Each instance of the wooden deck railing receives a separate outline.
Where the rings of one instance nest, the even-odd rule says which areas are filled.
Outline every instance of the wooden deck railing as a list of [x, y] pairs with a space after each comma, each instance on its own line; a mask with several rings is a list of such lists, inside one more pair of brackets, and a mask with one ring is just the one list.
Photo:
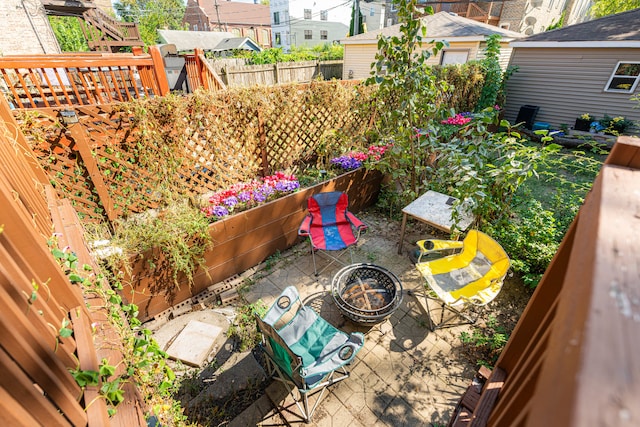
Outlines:
[[590, 192], [535, 292], [494, 369], [498, 375], [506, 375], [505, 381], [487, 383], [501, 388], [494, 405], [495, 392], [485, 390], [476, 407], [471, 426], [521, 426], [574, 427], [607, 425], [623, 427], [637, 426], [640, 421], [640, 311], [640, 189], [640, 138], [620, 137], [608, 157]]
[[150, 50], [150, 54], [143, 54], [140, 49], [134, 49], [134, 54], [95, 54], [91, 53], [75, 54], [16, 56], [0, 57], [0, 88], [13, 108], [41, 108], [80, 105], [95, 105], [115, 103], [145, 97], [161, 96], [168, 92], [168, 85], [161, 56], [156, 48]]
[[220, 77], [206, 59], [203, 50], [196, 48], [194, 54], [188, 54], [184, 55], [185, 59], [185, 66], [187, 71], [187, 75], [190, 87], [192, 91], [202, 87], [202, 88], [215, 91], [226, 89], [226, 86]]

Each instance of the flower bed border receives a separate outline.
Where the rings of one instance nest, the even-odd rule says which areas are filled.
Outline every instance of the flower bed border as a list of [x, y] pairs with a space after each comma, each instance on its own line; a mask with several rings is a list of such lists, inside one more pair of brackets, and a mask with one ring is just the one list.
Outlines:
[[122, 295], [127, 301], [137, 304], [140, 310], [139, 318], [143, 321], [148, 320], [173, 306], [190, 301], [192, 297], [202, 292], [212, 285], [224, 281], [257, 265], [278, 251], [282, 251], [298, 243], [297, 229], [306, 213], [306, 202], [308, 198], [317, 193], [329, 191], [345, 191], [350, 197], [349, 209], [355, 213], [376, 202], [383, 176], [378, 172], [360, 168], [311, 187], [305, 188], [270, 202], [216, 221], [208, 227], [214, 246], [205, 255], [206, 271], [198, 270], [194, 276], [194, 283], [191, 289], [185, 279], [170, 297], [166, 291], [155, 295], [150, 292], [154, 279], [145, 268], [145, 261], [135, 264], [133, 272], [133, 280], [126, 280]]

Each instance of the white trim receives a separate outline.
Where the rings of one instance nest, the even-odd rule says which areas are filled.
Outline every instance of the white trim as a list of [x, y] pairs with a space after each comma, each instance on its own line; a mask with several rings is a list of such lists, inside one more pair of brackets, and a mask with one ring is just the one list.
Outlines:
[[521, 41], [513, 41], [509, 44], [514, 48], [640, 48], [640, 41], [579, 41], [563, 42], [553, 41], [539, 42], [531, 41], [533, 42]]

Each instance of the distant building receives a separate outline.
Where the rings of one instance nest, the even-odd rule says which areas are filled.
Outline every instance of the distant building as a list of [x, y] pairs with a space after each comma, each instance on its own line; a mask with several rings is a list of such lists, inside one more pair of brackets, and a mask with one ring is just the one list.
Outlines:
[[188, 24], [191, 31], [220, 31], [229, 32], [238, 37], [247, 37], [255, 41], [263, 48], [271, 47], [272, 36], [269, 6], [264, 5], [220, 0], [188, 0], [185, 12], [184, 22]]
[[[472, 60], [479, 60], [484, 57], [486, 46], [486, 37], [495, 34], [501, 35], [501, 45], [499, 61], [504, 70], [507, 66], [511, 52], [509, 43], [522, 37], [519, 33], [458, 16], [445, 12], [438, 13], [421, 18], [422, 24], [427, 29], [426, 40], [445, 41], [449, 44], [437, 54], [430, 57], [426, 63], [433, 65], [442, 65], [462, 63]], [[372, 31], [343, 39], [344, 51], [343, 79], [364, 79], [371, 75], [372, 65], [378, 52], [378, 40], [380, 36], [389, 37], [401, 37], [401, 25], [397, 24], [380, 30]], [[417, 49], [426, 50], [431, 48], [431, 43], [424, 43]]]
[[270, 0], [271, 23], [273, 35], [273, 47], [280, 47], [289, 52], [291, 47], [304, 46], [310, 47], [338, 41], [348, 35], [353, 3], [342, 0]]
[[[545, 31], [553, 24], [558, 23], [564, 14], [564, 26], [582, 22], [590, 19], [588, 12], [593, 2], [592, 0], [520, 0], [486, 1], [464, 0], [459, 1], [419, 0], [418, 7], [423, 8], [429, 6], [433, 8], [434, 12], [449, 12], [459, 16], [521, 33], [527, 35], [537, 34]], [[391, 0], [386, 0], [386, 12], [385, 27], [398, 24], [398, 20], [396, 7]]]

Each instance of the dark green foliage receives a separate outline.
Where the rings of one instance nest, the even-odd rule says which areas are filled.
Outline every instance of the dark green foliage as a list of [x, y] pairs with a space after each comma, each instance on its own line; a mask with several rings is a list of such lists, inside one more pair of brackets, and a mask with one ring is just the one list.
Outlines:
[[485, 326], [474, 326], [471, 334], [464, 332], [460, 333], [460, 338], [463, 345], [463, 349], [465, 354], [471, 361], [479, 366], [484, 366], [492, 369], [494, 366], [502, 350], [508, 341], [510, 334], [506, 328], [499, 325], [495, 316], [490, 315]]
[[87, 43], [77, 18], [71, 17], [49, 16], [49, 21], [62, 51], [65, 52], [84, 52], [89, 51], [89, 47]]
[[500, 41], [501, 37], [497, 33], [486, 37], [487, 46], [485, 52], [485, 57], [481, 62], [484, 69], [485, 78], [481, 93], [480, 98], [476, 107], [476, 111], [480, 111], [486, 108], [494, 106], [497, 102], [503, 89], [503, 73], [499, 63], [500, 47]]

